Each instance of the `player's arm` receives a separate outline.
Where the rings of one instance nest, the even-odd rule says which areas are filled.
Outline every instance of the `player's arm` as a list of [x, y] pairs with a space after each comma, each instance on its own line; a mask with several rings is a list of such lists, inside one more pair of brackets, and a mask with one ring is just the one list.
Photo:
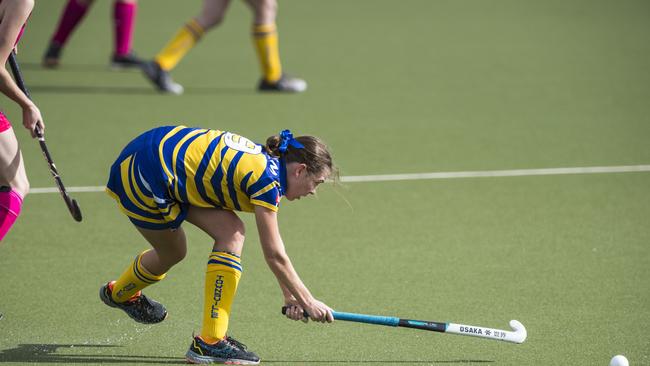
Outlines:
[[[0, 24], [0, 60], [6, 63], [10, 54], [14, 48], [15, 43], [21, 28], [27, 19], [33, 7], [33, 0], [4, 0], [6, 3], [5, 13]], [[0, 91], [21, 106], [23, 113], [23, 124], [33, 133], [34, 126], [38, 123], [43, 129], [41, 113], [36, 106], [19, 88], [11, 77], [9, 71], [4, 67], [0, 67]]]
[[282, 289], [286, 299], [290, 299], [291, 295], [303, 309], [308, 312], [313, 320], [326, 321], [330, 322], [333, 320], [332, 311], [327, 305], [315, 299], [299, 277], [286, 253], [285, 248], [279, 230], [277, 218], [277, 213], [265, 207], [259, 206], [255, 206], [255, 215], [261, 244], [267, 264], [276, 277]]
[[[0, 59], [5, 64], [14, 47], [17, 38], [21, 28], [25, 22], [33, 6], [33, 1], [17, 0], [6, 0], [6, 6], [5, 13], [0, 24]], [[28, 105], [33, 104], [19, 88], [11, 77], [9, 72], [4, 66], [0, 70], [0, 91], [8, 97], [24, 108]]]

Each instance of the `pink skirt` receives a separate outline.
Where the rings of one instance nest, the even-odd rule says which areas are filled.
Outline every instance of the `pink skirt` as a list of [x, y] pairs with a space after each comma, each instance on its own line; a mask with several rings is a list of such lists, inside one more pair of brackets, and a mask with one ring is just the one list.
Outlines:
[[0, 133], [1, 133], [11, 128], [12, 127], [9, 120], [7, 118], [1, 110], [0, 112]]

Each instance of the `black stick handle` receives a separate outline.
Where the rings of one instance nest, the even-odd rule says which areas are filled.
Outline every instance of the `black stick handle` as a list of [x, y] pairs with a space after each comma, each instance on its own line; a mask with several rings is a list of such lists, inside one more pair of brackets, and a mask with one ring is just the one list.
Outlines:
[[24, 83], [20, 69], [18, 64], [16, 60], [15, 52], [13, 50], [9, 56], [8, 60], [10, 65], [11, 70], [15, 78], [16, 83], [21, 90], [30, 100], [32, 99], [30, 94]]
[[[14, 76], [15, 81], [21, 91], [31, 100], [33, 100], [29, 91], [24, 82], [20, 68], [16, 58], [15, 51], [12, 51], [9, 56], [8, 60], [10, 65], [11, 70]], [[43, 133], [37, 124], [34, 129], [35, 134], [39, 139], [39, 143], [43, 137]], [[49, 155], [49, 151], [47, 154]]]

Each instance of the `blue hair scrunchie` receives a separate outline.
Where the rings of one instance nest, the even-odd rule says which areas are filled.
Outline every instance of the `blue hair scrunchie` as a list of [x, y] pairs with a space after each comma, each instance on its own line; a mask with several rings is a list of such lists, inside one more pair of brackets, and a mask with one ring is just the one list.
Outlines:
[[280, 132], [280, 144], [278, 149], [280, 153], [280, 159], [279, 157], [280, 165], [280, 193], [283, 197], [286, 193], [288, 185], [287, 181], [286, 162], [284, 156], [286, 153], [289, 146], [300, 149], [305, 148], [302, 144], [293, 138], [293, 134], [287, 129]]
[[286, 129], [280, 132], [280, 140], [279, 151], [282, 155], [283, 154], [287, 152], [288, 146], [291, 146], [299, 149], [304, 148], [304, 146], [294, 138], [292, 133], [287, 129]]

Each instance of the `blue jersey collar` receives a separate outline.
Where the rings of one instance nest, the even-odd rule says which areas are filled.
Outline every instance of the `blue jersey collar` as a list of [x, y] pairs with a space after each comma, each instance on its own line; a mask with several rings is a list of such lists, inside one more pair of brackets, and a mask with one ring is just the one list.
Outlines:
[[279, 166], [280, 194], [283, 196], [285, 196], [287, 188], [287, 179], [286, 164], [285, 159], [281, 157], [281, 158], [277, 159], [279, 160]]

